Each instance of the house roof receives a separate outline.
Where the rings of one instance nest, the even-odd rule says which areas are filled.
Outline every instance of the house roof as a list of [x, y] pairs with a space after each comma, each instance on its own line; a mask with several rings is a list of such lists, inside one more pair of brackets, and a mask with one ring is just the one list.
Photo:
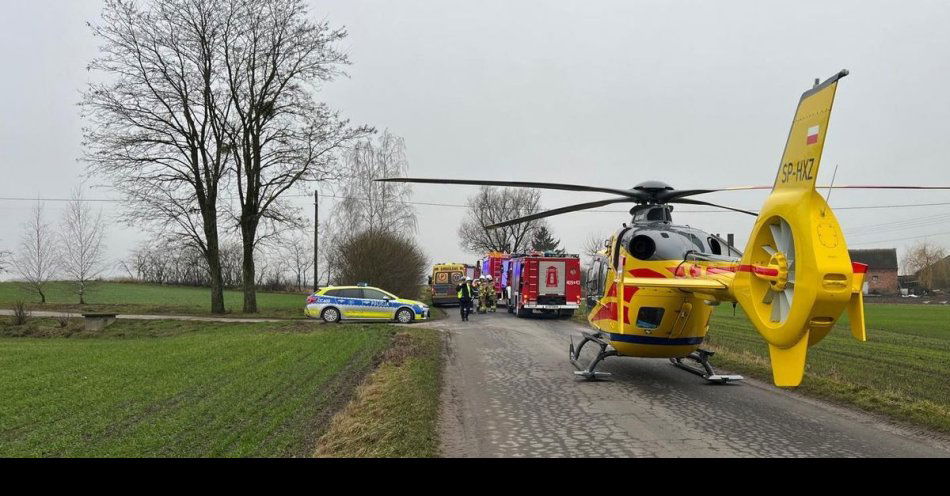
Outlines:
[[868, 265], [870, 270], [898, 270], [897, 256], [895, 247], [888, 249], [855, 249], [849, 250], [849, 254], [852, 261], [862, 263]]

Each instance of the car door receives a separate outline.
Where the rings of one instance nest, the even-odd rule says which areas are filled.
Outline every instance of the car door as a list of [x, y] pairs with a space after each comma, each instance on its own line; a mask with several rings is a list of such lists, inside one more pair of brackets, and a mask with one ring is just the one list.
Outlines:
[[367, 318], [386, 319], [393, 319], [396, 308], [396, 304], [391, 296], [379, 290], [372, 288], [362, 288], [363, 297], [366, 304]]
[[344, 318], [364, 318], [365, 308], [362, 301], [362, 292], [360, 288], [345, 288], [339, 290], [339, 306]]

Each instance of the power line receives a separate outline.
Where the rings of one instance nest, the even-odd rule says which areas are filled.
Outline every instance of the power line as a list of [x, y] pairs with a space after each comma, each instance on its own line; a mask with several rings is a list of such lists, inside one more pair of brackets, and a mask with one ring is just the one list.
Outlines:
[[915, 218], [868, 225], [847, 229], [844, 233], [854, 236], [863, 236], [885, 232], [897, 231], [924, 227], [928, 227], [933, 224], [941, 224], [950, 220], [950, 214], [939, 214], [935, 215]]
[[867, 241], [856, 243], [847, 243], [852, 246], [891, 242], [898, 241], [907, 241], [935, 236], [950, 235], [950, 230], [945, 232], [935, 233], [912, 237], [896, 238], [883, 240]]

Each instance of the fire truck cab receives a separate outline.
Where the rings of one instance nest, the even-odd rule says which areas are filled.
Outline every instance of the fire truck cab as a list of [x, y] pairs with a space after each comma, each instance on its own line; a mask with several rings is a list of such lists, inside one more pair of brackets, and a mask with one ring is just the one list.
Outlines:
[[477, 261], [476, 266], [479, 270], [479, 275], [491, 275], [497, 299], [500, 301], [502, 300], [505, 286], [503, 284], [504, 268], [506, 267], [506, 263], [510, 258], [510, 254], [499, 252], [490, 252], [483, 258]]

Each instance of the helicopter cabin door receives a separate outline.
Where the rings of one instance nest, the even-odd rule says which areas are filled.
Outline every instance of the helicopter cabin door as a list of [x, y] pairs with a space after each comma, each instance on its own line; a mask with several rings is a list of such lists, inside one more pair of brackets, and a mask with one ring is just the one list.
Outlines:
[[596, 256], [593, 260], [587, 272], [586, 288], [586, 300], [588, 309], [594, 308], [603, 296], [605, 288], [605, 281], [608, 269], [608, 263], [606, 257], [600, 256]]

